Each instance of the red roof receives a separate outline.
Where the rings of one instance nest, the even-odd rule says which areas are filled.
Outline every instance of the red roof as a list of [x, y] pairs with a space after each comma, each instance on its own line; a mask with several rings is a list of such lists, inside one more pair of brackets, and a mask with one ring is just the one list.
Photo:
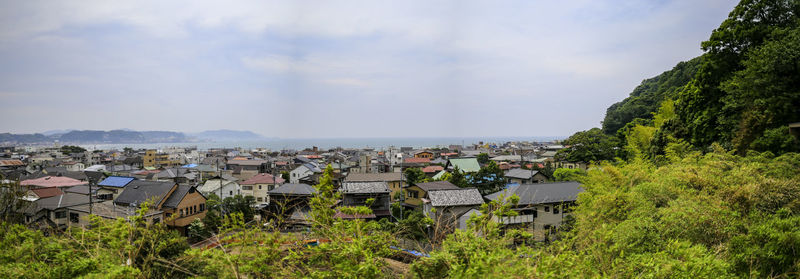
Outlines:
[[62, 195], [63, 193], [60, 189], [56, 187], [51, 187], [53, 188], [44, 188], [34, 189], [30, 190], [32, 191], [40, 198], [45, 198]]
[[[273, 176], [273, 175], [265, 173], [260, 173], [240, 183], [244, 185], [265, 184], [276, 184], [275, 180]], [[277, 178], [277, 183], [283, 183], [284, 179], [280, 177]]]
[[41, 178], [25, 180], [20, 183], [20, 185], [27, 186], [50, 187], [66, 187], [71, 186], [84, 185], [88, 183], [86, 182], [71, 178], [62, 176], [47, 176]]
[[0, 160], [0, 166], [22, 166], [25, 164], [20, 160]]
[[305, 155], [304, 157], [308, 158], [309, 159], [319, 159], [323, 157], [319, 155]]
[[442, 166], [434, 165], [432, 166], [428, 166], [422, 169], [423, 172], [426, 173], [432, 173], [442, 171], [444, 168]]
[[428, 158], [405, 158], [404, 161], [404, 163], [416, 163], [421, 164], [430, 163], [430, 159]]

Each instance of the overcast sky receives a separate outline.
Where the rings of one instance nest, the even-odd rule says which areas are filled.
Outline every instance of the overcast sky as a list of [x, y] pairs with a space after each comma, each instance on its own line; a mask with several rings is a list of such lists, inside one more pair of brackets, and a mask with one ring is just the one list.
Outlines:
[[577, 131], [599, 126], [608, 106], [626, 97], [638, 83], [702, 53], [699, 46], [737, 4], [731, 0], [639, 1], [608, 0], [540, 1], [280, 1], [233, 2], [229, 1], [3, 1], [0, 12], [0, 132], [27, 133], [58, 129], [103, 129], [168, 130], [188, 132], [216, 129], [250, 130], [266, 136], [296, 138], [355, 137], [567, 136]]

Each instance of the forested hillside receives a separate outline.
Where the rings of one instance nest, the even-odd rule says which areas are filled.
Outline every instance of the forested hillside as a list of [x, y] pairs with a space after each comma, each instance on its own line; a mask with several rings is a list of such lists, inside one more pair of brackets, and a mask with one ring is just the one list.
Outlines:
[[674, 99], [679, 91], [683, 89], [695, 75], [699, 67], [702, 63], [702, 56], [685, 62], [680, 62], [672, 69], [652, 78], [644, 80], [640, 85], [636, 87], [629, 97], [619, 102], [614, 104], [607, 109], [606, 115], [602, 123], [602, 129], [606, 134], [613, 135], [620, 129], [636, 119], [640, 119], [647, 120], [652, 119], [654, 113], [658, 108], [662, 102], [668, 99]]
[[[800, 7], [797, 1], [755, 1], [745, 0], [740, 3], [702, 45], [705, 54], [687, 62], [680, 63], [673, 69], [651, 79], [646, 80], [632, 92], [631, 96], [609, 108], [603, 124], [604, 133], [626, 139], [636, 126], [657, 128], [637, 132], [638, 141], [649, 137], [645, 153], [651, 156], [663, 155], [666, 142], [680, 140], [688, 142], [698, 148], [706, 149], [715, 142], [742, 155], [748, 150], [769, 151], [779, 154], [800, 151], [800, 143], [789, 135], [788, 124], [800, 121], [800, 34], [798, 18]], [[654, 117], [666, 101], [669, 115], [661, 115], [663, 123], [653, 123]], [[643, 131], [653, 135], [642, 135]]]

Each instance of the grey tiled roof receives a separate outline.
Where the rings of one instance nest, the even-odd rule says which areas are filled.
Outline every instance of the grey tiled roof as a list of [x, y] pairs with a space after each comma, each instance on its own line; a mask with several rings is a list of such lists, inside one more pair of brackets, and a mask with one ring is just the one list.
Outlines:
[[124, 191], [115, 199], [115, 203], [126, 205], [134, 203], [138, 205], [154, 197], [154, 203], [157, 204], [162, 201], [176, 183], [172, 182], [148, 181], [144, 180], [135, 180], [126, 186]]
[[284, 184], [268, 192], [271, 195], [312, 195], [318, 191], [312, 186], [305, 184]]
[[431, 191], [440, 190], [451, 190], [462, 189], [457, 186], [453, 184], [448, 181], [433, 181], [435, 182], [417, 183], [416, 186], [427, 192]]
[[505, 177], [513, 178], [528, 179], [530, 179], [534, 175], [539, 172], [535, 170], [515, 169], [512, 169], [507, 172], [506, 171]]
[[443, 206], [454, 206], [477, 205], [483, 204], [483, 198], [477, 188], [466, 188], [468, 189], [440, 190], [432, 191], [428, 192], [428, 198], [430, 201], [432, 206], [436, 207]]
[[361, 193], [386, 193], [390, 192], [387, 182], [346, 182], [342, 184], [341, 193], [350, 193], [354, 194]]
[[578, 194], [584, 191], [579, 182], [557, 182], [555, 183], [525, 184], [516, 186], [512, 186], [506, 189], [486, 196], [487, 199], [495, 200], [501, 195], [508, 197], [515, 194], [520, 198], [518, 205], [526, 205], [546, 203], [552, 203], [570, 201], [575, 201]]
[[192, 189], [192, 187], [187, 185], [179, 185], [175, 190], [169, 197], [165, 202], [162, 207], [177, 208], [181, 200], [192, 190], [196, 191], [196, 189]]

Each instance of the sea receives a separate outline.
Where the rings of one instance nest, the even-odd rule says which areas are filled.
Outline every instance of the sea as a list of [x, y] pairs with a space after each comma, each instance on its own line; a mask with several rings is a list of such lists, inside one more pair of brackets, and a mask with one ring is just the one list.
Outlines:
[[275, 151], [284, 150], [301, 150], [308, 148], [317, 147], [322, 150], [327, 150], [339, 147], [344, 148], [372, 148], [378, 150], [391, 147], [436, 148], [447, 147], [451, 145], [469, 145], [481, 143], [488, 144], [500, 144], [508, 142], [551, 142], [555, 140], [562, 140], [566, 138], [562, 136], [533, 136], [531, 137], [442, 137], [420, 138], [311, 138], [284, 139], [282, 138], [248, 141], [189, 142], [167, 143], [139, 143], [117, 144], [83, 144], [79, 146], [92, 150], [108, 150], [115, 149], [120, 150], [126, 147], [137, 149], [160, 149], [174, 147], [195, 147], [199, 150], [207, 150], [217, 148], [231, 148], [254, 149], [261, 148]]

